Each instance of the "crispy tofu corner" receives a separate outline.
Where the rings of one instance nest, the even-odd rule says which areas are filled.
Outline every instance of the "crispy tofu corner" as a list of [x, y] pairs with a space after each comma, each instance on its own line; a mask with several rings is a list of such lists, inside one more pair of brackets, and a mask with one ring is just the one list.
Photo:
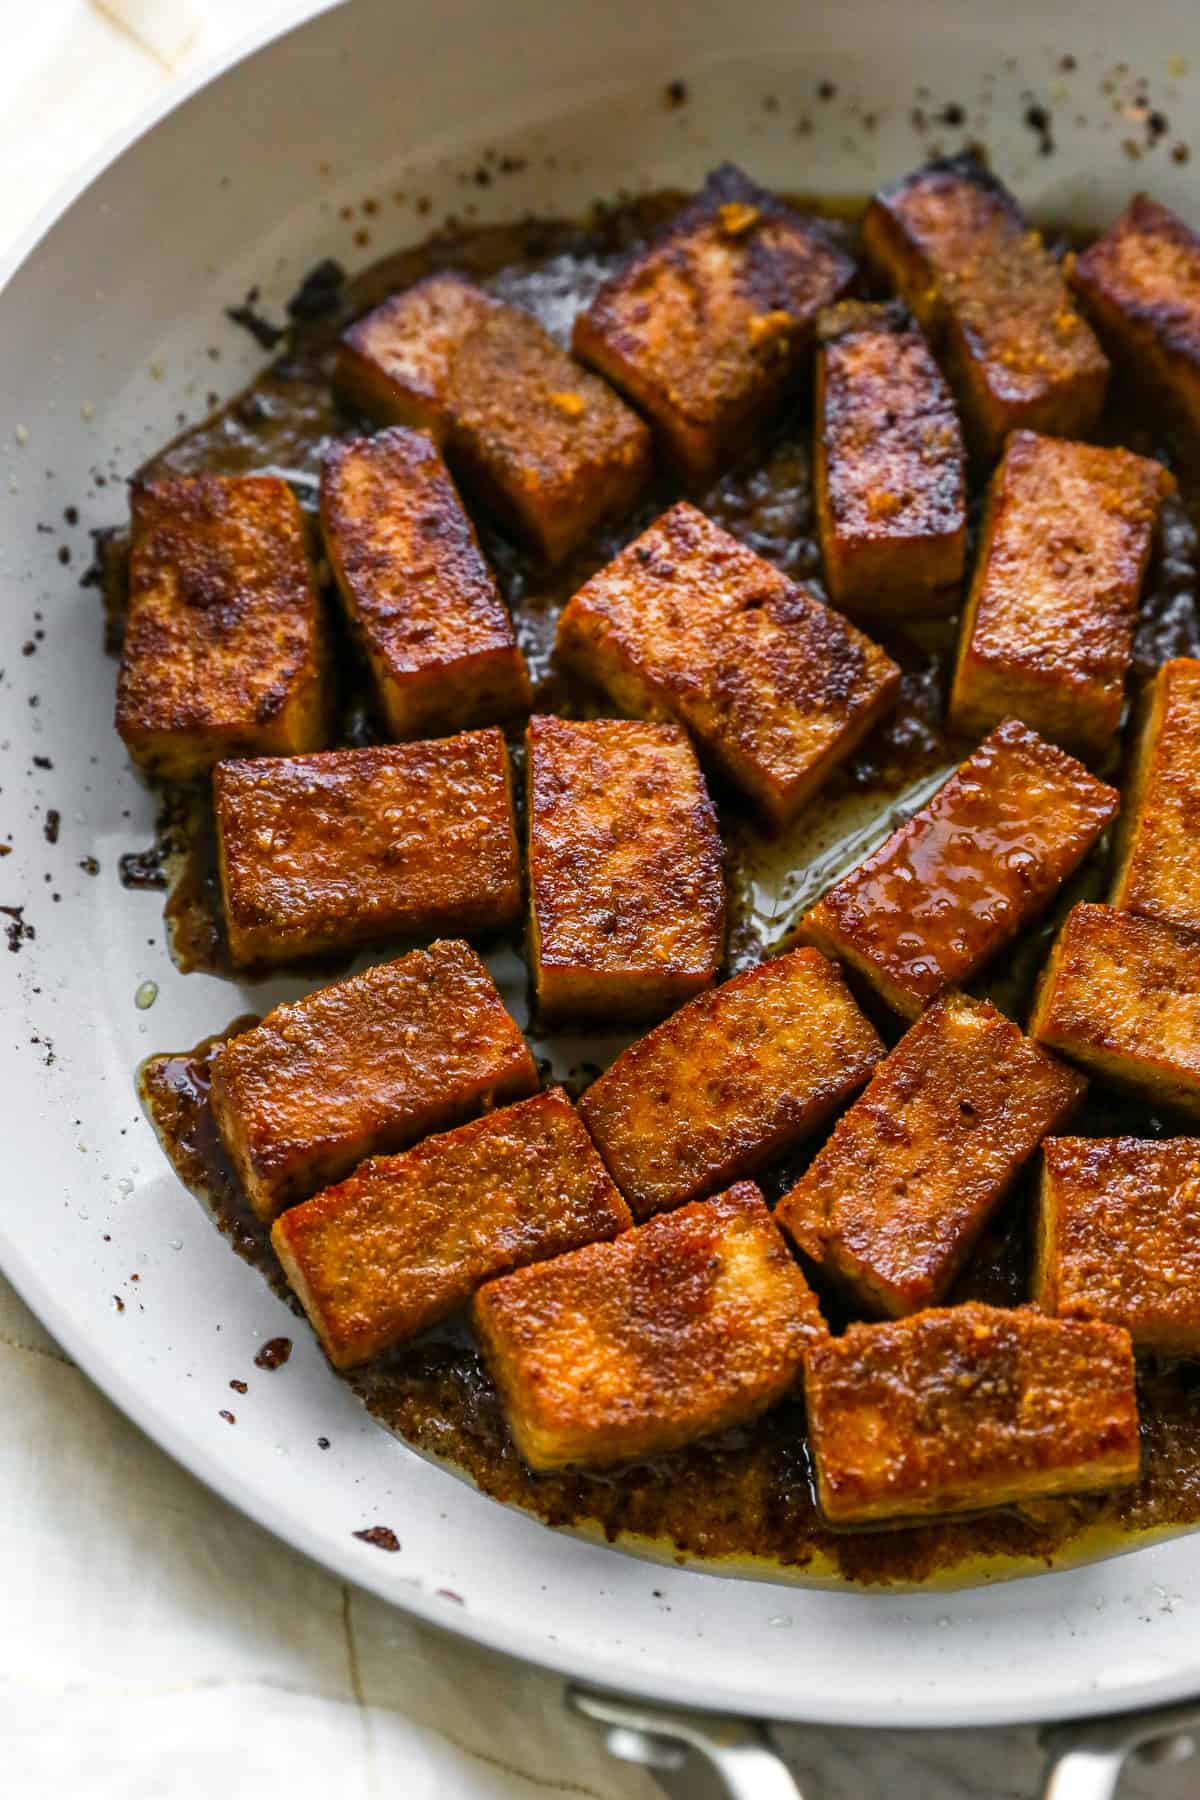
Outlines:
[[1081, 1493], [1132, 1484], [1139, 1473], [1138, 1416], [1129, 1333], [1105, 1323], [1051, 1320], [1030, 1309], [1008, 1310], [972, 1303], [922, 1312], [900, 1321], [852, 1326], [840, 1337], [816, 1341], [805, 1355], [805, 1381], [809, 1429], [822, 1512], [833, 1525], [897, 1523], [1068, 1493]]
[[515, 1442], [526, 1463], [535, 1470], [604, 1464], [657, 1454], [751, 1419], [785, 1396], [795, 1380], [806, 1347], [825, 1332], [817, 1304], [778, 1234], [757, 1187], [742, 1182], [716, 1198], [687, 1206], [615, 1238], [505, 1275], [481, 1288], [473, 1304], [473, 1323], [502, 1400]]
[[1153, 681], [1131, 768], [1125, 784], [1116, 868], [1110, 900], [1113, 906], [1200, 934], [1200, 863], [1195, 850], [1200, 833], [1200, 659], [1178, 657], [1161, 666]]

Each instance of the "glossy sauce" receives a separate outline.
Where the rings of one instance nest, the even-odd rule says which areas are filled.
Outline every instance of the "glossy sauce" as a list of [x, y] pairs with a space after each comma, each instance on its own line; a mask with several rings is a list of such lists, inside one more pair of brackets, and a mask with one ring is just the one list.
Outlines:
[[[451, 1463], [487, 1493], [547, 1520], [676, 1555], [875, 1583], [988, 1577], [1129, 1545], [1136, 1537], [1200, 1523], [1200, 1365], [1147, 1363], [1140, 1372], [1144, 1475], [1134, 1491], [1047, 1502], [909, 1530], [833, 1532], [821, 1523], [813, 1495], [802, 1404], [790, 1400], [753, 1425], [645, 1464], [601, 1473], [533, 1477], [512, 1450], [493, 1389], [465, 1327], [455, 1319], [385, 1360], [347, 1377], [373, 1413], [420, 1451]], [[143, 473], [266, 470], [286, 475], [312, 510], [322, 445], [353, 427], [328, 394], [333, 345], [342, 322], [432, 269], [457, 268], [537, 313], [560, 340], [616, 258], [655, 227], [680, 198], [667, 193], [599, 213], [587, 224], [539, 223], [446, 232], [375, 267], [343, 289], [325, 284], [336, 311], [298, 323], [284, 353], [246, 394], [167, 448]], [[923, 802], [970, 746], [946, 739], [941, 724], [954, 621], [896, 634], [872, 628], [905, 670], [900, 704], [782, 838], [766, 838], [737, 796], [714, 788], [725, 845], [731, 909], [728, 968], [746, 968], [781, 946], [805, 907]], [[151, 1058], [142, 1071], [142, 1095], [174, 1165], [234, 1245], [300, 1311], [222, 1151], [208, 1106], [207, 1044], [190, 1053]], [[812, 518], [807, 400], [766, 444], [698, 501], [705, 511], [792, 575], [819, 585], [820, 561]], [[583, 717], [604, 708], [550, 667], [557, 613], [574, 589], [677, 495], [663, 482], [636, 512], [608, 529], [552, 578], [481, 518], [481, 539], [503, 586], [535, 686], [537, 709]], [[182, 967], [228, 972], [205, 795], [178, 791], [166, 796], [157, 862], [173, 881], [166, 909], [174, 953]], [[1162, 552], [1151, 572], [1137, 640], [1137, 674], [1142, 679], [1168, 656], [1199, 653], [1196, 529], [1186, 503], [1169, 504]], [[1045, 919], [975, 985], [1019, 1019], [1057, 921], [1075, 900], [1104, 892], [1107, 844], [1102, 842]], [[1027, 1296], [1027, 1184], [986, 1235], [955, 1293], [1013, 1305]], [[1104, 1092], [1074, 1129], [1089, 1134], [1169, 1135], [1173, 1127]], [[339, 654], [344, 742], [369, 742], [376, 734], [352, 652], [342, 639]], [[112, 642], [119, 641], [123, 544], [114, 533], [102, 556]], [[1118, 394], [1103, 435], [1163, 457], [1163, 447], [1127, 413]], [[795, 1163], [763, 1183], [773, 1199], [800, 1170]], [[891, 1041], [901, 1026], [871, 1009]], [[1180, 471], [1185, 499], [1200, 489]], [[573, 1087], [599, 1070], [578, 1066]]]

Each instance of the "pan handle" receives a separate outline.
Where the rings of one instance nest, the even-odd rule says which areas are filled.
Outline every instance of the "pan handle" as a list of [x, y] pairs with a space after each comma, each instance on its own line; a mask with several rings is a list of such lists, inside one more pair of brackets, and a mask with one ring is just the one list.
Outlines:
[[1083, 1720], [1046, 1728], [1041, 1738], [1049, 1760], [1043, 1800], [1113, 1800], [1125, 1763], [1135, 1753], [1148, 1762], [1180, 1761], [1194, 1754], [1200, 1734], [1200, 1700], [1099, 1720]]
[[604, 1742], [612, 1755], [651, 1770], [681, 1770], [690, 1751], [700, 1756], [722, 1783], [726, 1800], [803, 1800], [800, 1790], [759, 1723], [739, 1717], [668, 1710], [577, 1687], [568, 1688], [567, 1702], [575, 1711], [604, 1728]]

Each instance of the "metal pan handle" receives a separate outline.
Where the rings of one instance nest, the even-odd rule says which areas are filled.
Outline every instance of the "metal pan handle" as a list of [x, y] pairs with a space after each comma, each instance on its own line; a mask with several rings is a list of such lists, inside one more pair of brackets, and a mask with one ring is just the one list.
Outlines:
[[604, 1742], [612, 1755], [650, 1770], [681, 1770], [690, 1751], [702, 1758], [722, 1784], [726, 1800], [804, 1800], [799, 1788], [769, 1741], [764, 1727], [754, 1721], [728, 1716], [667, 1710], [580, 1688], [570, 1688], [567, 1697], [570, 1707], [604, 1729]]
[[1113, 1800], [1126, 1762], [1136, 1753], [1145, 1761], [1159, 1762], [1183, 1760], [1194, 1753], [1200, 1730], [1200, 1701], [1097, 1720], [1084, 1720], [1047, 1728], [1041, 1738], [1049, 1759], [1043, 1800]]

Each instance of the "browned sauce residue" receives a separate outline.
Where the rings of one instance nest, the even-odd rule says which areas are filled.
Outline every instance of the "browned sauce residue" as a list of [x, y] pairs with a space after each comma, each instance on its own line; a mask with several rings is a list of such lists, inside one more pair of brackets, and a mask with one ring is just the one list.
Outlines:
[[[751, 1559], [868, 1582], [920, 1582], [982, 1560], [994, 1574], [1019, 1561], [1062, 1559], [1081, 1538], [1113, 1548], [1141, 1534], [1200, 1523], [1200, 1365], [1146, 1362], [1139, 1375], [1144, 1472], [1135, 1490], [1037, 1504], [901, 1531], [831, 1532], [815, 1509], [802, 1404], [788, 1401], [751, 1426], [648, 1463], [601, 1474], [533, 1476], [520, 1464], [470, 1334], [452, 1320], [389, 1358], [347, 1377], [373, 1413], [419, 1450], [461, 1468], [484, 1492], [557, 1525], [592, 1526], [614, 1540], [631, 1534], [693, 1557]], [[344, 320], [433, 269], [457, 268], [537, 313], [560, 338], [607, 271], [679, 202], [666, 194], [605, 210], [586, 226], [557, 222], [448, 231], [367, 271], [291, 334], [283, 353], [245, 395], [167, 448], [144, 472], [269, 470], [288, 475], [308, 507], [314, 503], [320, 451], [327, 438], [355, 427], [329, 397], [331, 347]], [[900, 706], [820, 794], [818, 812], [859, 796], [882, 812], [897, 794], [963, 752], [941, 732], [946, 669], [954, 638], [953, 622], [904, 634], [878, 633], [906, 672]], [[208, 1043], [187, 1054], [152, 1057], [140, 1073], [144, 1102], [183, 1181], [204, 1198], [221, 1231], [297, 1311], [263, 1229], [250, 1212], [219, 1142], [208, 1105]], [[820, 581], [810, 490], [808, 400], [757, 452], [698, 500], [706, 512], [799, 580]], [[551, 577], [483, 520], [480, 533], [505, 592], [535, 682], [537, 708], [586, 717], [597, 703], [549, 666], [557, 615], [568, 595], [677, 496], [664, 482], [644, 504]], [[168, 909], [175, 956], [182, 966], [226, 970], [211, 834], [202, 796], [185, 792], [166, 797], [157, 867], [175, 876]], [[1163, 547], [1148, 582], [1135, 654], [1139, 680], [1170, 656], [1200, 654], [1194, 482], [1176, 463], [1186, 501], [1168, 506]], [[733, 905], [729, 966], [749, 966], [773, 949], [775, 938], [753, 904], [754, 872], [772, 852], [735, 797], [717, 791]], [[1027, 1297], [1026, 1188], [1016, 1194], [983, 1242], [954, 1295], [1014, 1304]], [[1030, 933], [978, 988], [1022, 1018], [1030, 984], [1048, 946], [1052, 919]], [[1096, 1093], [1075, 1131], [1162, 1136], [1174, 1128], [1107, 1093]], [[352, 655], [341, 646], [343, 741], [370, 742], [374, 730]], [[1118, 391], [1101, 435], [1170, 460]], [[110, 642], [119, 642], [124, 544], [114, 536], [101, 557]], [[1059, 906], [1103, 892], [1106, 844], [1070, 884]], [[400, 1548], [390, 1528], [379, 1526], [354, 1534], [383, 1549]], [[772, 1198], [800, 1171], [793, 1165], [766, 1182]]]

